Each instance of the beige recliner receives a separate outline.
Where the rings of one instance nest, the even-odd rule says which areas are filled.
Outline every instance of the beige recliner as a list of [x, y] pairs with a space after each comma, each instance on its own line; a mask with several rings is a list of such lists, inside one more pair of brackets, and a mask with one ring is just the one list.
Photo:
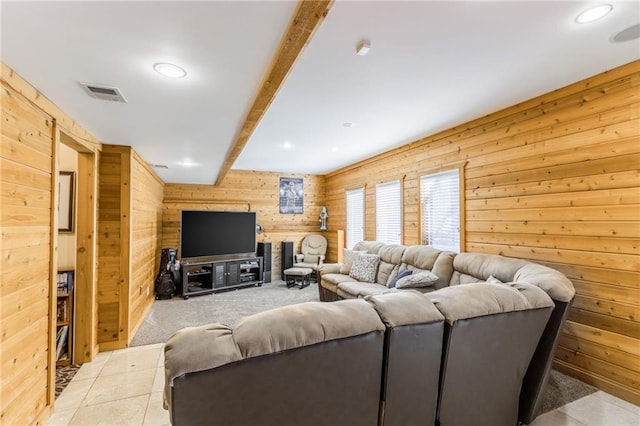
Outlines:
[[303, 239], [300, 249], [301, 253], [294, 256], [294, 267], [303, 268], [311, 268], [315, 274], [319, 265], [321, 265], [324, 261], [327, 249], [327, 242], [326, 238], [320, 235], [312, 234]]
[[445, 317], [445, 325], [437, 419], [440, 426], [508, 425], [518, 425], [519, 399], [524, 377], [554, 306], [554, 302], [541, 288], [530, 284], [509, 282], [505, 284], [474, 283], [450, 286], [425, 295]]
[[165, 384], [164, 405], [170, 412], [171, 423], [175, 425], [205, 425], [318, 426], [370, 426], [378, 423], [383, 367], [385, 328], [373, 305], [363, 300], [351, 300], [333, 303], [310, 302], [278, 308], [243, 318], [232, 327], [218, 323], [182, 329], [172, 336], [165, 345]]

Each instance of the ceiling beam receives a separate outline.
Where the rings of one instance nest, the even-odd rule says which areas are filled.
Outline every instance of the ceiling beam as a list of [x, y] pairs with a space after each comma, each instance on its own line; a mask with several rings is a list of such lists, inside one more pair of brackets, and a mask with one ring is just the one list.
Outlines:
[[242, 126], [226, 156], [218, 174], [215, 185], [220, 185], [245, 146], [260, 120], [264, 115], [305, 46], [309, 43], [313, 34], [329, 11], [335, 0], [316, 1], [300, 0], [295, 13], [281, 42], [278, 52], [272, 61], [270, 69], [248, 113]]

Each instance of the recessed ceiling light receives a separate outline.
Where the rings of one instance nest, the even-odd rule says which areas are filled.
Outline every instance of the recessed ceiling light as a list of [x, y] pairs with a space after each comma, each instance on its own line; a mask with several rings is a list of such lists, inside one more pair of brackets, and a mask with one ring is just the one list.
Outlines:
[[339, 151], [339, 147], [332, 147], [331, 150], [333, 152], [337, 152]]
[[581, 24], [593, 22], [601, 18], [610, 13], [613, 8], [611, 4], [603, 4], [590, 8], [584, 11], [577, 16], [575, 20], [577, 23]]
[[164, 76], [171, 78], [182, 78], [186, 76], [186, 71], [180, 67], [176, 65], [168, 63], [157, 63], [153, 65], [155, 71]]
[[196, 163], [187, 158], [187, 159], [177, 163], [180, 166], [188, 168], [201, 166], [201, 164], [200, 163]]
[[283, 148], [285, 149], [289, 149], [293, 148], [293, 144], [290, 142], [284, 142], [282, 145]]

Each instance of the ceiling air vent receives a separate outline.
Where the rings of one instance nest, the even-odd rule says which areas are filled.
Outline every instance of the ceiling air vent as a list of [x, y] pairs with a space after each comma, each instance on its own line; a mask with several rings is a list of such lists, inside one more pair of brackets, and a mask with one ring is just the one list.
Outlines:
[[89, 96], [97, 99], [126, 103], [126, 100], [118, 88], [86, 83], [80, 83], [81, 86]]
[[170, 168], [168, 166], [164, 164], [160, 164], [148, 163], [151, 167], [161, 169], [166, 169]]

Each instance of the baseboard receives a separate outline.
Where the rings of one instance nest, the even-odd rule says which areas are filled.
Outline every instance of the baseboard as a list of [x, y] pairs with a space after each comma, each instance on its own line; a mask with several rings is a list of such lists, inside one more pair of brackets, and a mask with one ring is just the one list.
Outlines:
[[601, 376], [569, 364], [560, 360], [554, 359], [553, 368], [562, 373], [582, 381], [598, 388], [598, 389], [636, 405], [640, 405], [640, 391], [636, 389], [633, 389], [610, 380]]

